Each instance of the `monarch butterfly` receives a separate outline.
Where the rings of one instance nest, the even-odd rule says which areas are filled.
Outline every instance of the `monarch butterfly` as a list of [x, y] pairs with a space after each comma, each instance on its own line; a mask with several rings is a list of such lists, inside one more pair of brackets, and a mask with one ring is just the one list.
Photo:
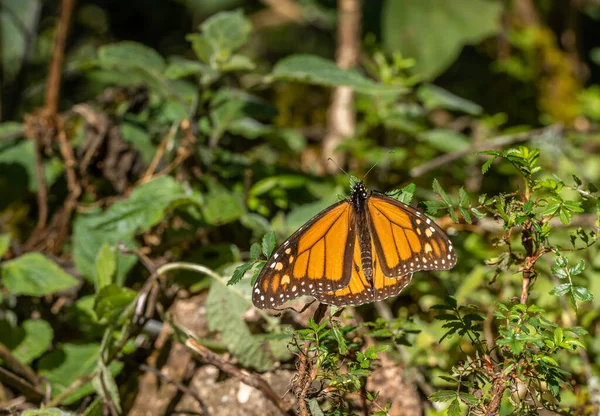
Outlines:
[[253, 287], [253, 304], [259, 308], [273, 308], [301, 295], [310, 295], [323, 303], [341, 306], [362, 304], [395, 296], [410, 282], [413, 272], [421, 270], [448, 270], [456, 264], [456, 256], [451, 242], [439, 226], [420, 211], [382, 193], [367, 190], [361, 180], [353, 185], [350, 197], [333, 204], [315, 216], [278, 247], [260, 273]]

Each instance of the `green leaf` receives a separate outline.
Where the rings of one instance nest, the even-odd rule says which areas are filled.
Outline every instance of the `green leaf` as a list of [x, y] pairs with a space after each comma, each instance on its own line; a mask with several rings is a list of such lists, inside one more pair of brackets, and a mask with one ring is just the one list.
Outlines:
[[96, 290], [98, 291], [111, 284], [116, 271], [117, 264], [116, 263], [116, 256], [114, 251], [108, 244], [104, 243], [101, 247], [96, 259], [96, 276], [97, 280], [96, 285]]
[[452, 390], [439, 390], [430, 395], [428, 399], [432, 402], [444, 402], [456, 399], [457, 395], [456, 391]]
[[22, 416], [76, 416], [76, 413], [66, 411], [56, 408], [43, 408], [39, 409], [29, 409], [20, 414]]
[[264, 236], [262, 242], [262, 252], [264, 256], [268, 259], [270, 257], [274, 250], [276, 245], [276, 240], [275, 233], [271, 231]]
[[103, 398], [105, 402], [111, 402], [119, 414], [122, 414], [119, 392], [116, 382], [109, 368], [105, 365], [101, 359], [98, 362], [97, 375], [92, 379], [92, 384], [99, 396]]
[[173, 60], [165, 70], [165, 77], [172, 79], [177, 79], [193, 75], [200, 75], [203, 83], [207, 84], [217, 79], [220, 74], [209, 66], [199, 62], [180, 58], [178, 58]]
[[573, 285], [572, 289], [573, 293], [574, 296], [581, 301], [587, 302], [593, 300], [593, 296], [591, 292], [586, 288], [582, 286]]
[[[320, 407], [320, 406], [316, 398], [311, 398], [313, 399], [308, 400], [308, 405], [311, 416], [324, 416], [324, 413]], [[305, 400], [307, 399], [302, 399]]]
[[213, 278], [206, 302], [206, 316], [210, 330], [220, 332], [222, 342], [232, 354], [236, 356], [241, 366], [251, 367], [260, 371], [264, 371], [273, 367], [274, 363], [260, 338], [251, 333], [243, 317], [251, 305], [249, 297], [243, 296], [239, 290], [243, 290], [245, 280], [234, 286], [226, 286], [221, 279]]
[[458, 0], [451, 2], [440, 0], [386, 0], [383, 5], [382, 18], [382, 29], [383, 45], [388, 52], [401, 52], [403, 57], [415, 58], [416, 63], [412, 71], [423, 79], [431, 79], [442, 73], [457, 57], [464, 45], [476, 43], [498, 32], [501, 26], [502, 6], [499, 2], [480, 0]]
[[[119, 243], [131, 250], [135, 250], [138, 246], [135, 241], [134, 236], [130, 233], [123, 233], [118, 228], [111, 231], [106, 231], [96, 226], [99, 220], [103, 219], [104, 213], [97, 210], [84, 215], [80, 215], [76, 216], [73, 224], [73, 256], [76, 268], [87, 280], [93, 283], [97, 282], [97, 277], [96, 260], [103, 244], [114, 247]], [[115, 280], [121, 285], [124, 281], [126, 275], [129, 271], [137, 262], [137, 257], [134, 255], [125, 255], [118, 252], [115, 253], [117, 262]]]
[[409, 205], [413, 198], [414, 194], [416, 190], [416, 185], [412, 183], [402, 188], [400, 194], [396, 199], [405, 204]]
[[448, 206], [452, 206], [452, 202], [448, 195], [446, 193], [442, 188], [436, 178], [435, 180], [434, 178], [432, 187], [434, 192], [439, 195], [442, 199]]
[[475, 116], [480, 115], [483, 110], [481, 106], [473, 102], [457, 96], [446, 90], [438, 86], [427, 83], [419, 87], [417, 91], [417, 96], [427, 110], [440, 109], [444, 109], [454, 111], [460, 111]]
[[344, 70], [340, 68], [332, 61], [317, 56], [297, 54], [285, 58], [276, 63], [271, 75], [276, 80], [284, 80], [302, 83], [313, 84], [331, 87], [345, 86], [352, 87], [355, 91], [366, 94], [377, 95], [397, 95], [404, 92], [404, 88], [399, 86], [386, 85], [377, 83], [352, 70]]
[[561, 296], [568, 292], [571, 288], [571, 284], [569, 283], [564, 283], [554, 287], [550, 292], [551, 295], [557, 296]]
[[[46, 378], [51, 384], [53, 397], [57, 396], [67, 389], [74, 381], [90, 374], [96, 369], [98, 360], [100, 355], [100, 344], [64, 344], [41, 358], [38, 365], [39, 371], [39, 375]], [[90, 382], [77, 389], [62, 400], [61, 404], [66, 405], [72, 404], [84, 397], [93, 393], [94, 389]], [[113, 361], [109, 367], [113, 376], [119, 373], [123, 366], [121, 362]]]
[[0, 267], [2, 280], [5, 287], [12, 293], [16, 295], [26, 295], [39, 297], [70, 289], [78, 285], [78, 280], [74, 277], [67, 273], [53, 261], [38, 253], [27, 253], [17, 258], [3, 263]]
[[585, 268], [585, 264], [586, 264], [584, 259], [582, 259], [573, 267], [569, 268], [569, 273], [573, 276], [581, 274]]
[[249, 258], [252, 260], [258, 260], [261, 254], [261, 245], [257, 243], [253, 243], [250, 249]]
[[206, 196], [202, 209], [205, 221], [209, 224], [214, 225], [223, 225], [238, 220], [244, 214], [244, 210], [242, 202], [242, 196], [237, 193], [233, 193], [215, 182], [211, 182], [209, 186], [209, 192]]
[[152, 160], [156, 151], [156, 147], [153, 143], [147, 131], [139, 126], [135, 123], [124, 120], [120, 122], [120, 133], [123, 140], [131, 144], [140, 154], [143, 161], [148, 165]]
[[137, 42], [129, 41], [123, 41], [117, 43], [101, 46], [98, 50], [98, 57], [100, 65], [112, 69], [132, 69], [141, 70], [147, 72], [162, 73], [165, 69], [166, 65], [164, 60], [160, 54], [153, 49]]
[[103, 416], [104, 404], [103, 399], [99, 397], [98, 397], [89, 405], [81, 415], [82, 416]]
[[220, 54], [229, 56], [231, 52], [235, 51], [246, 44], [252, 28], [250, 21], [244, 15], [242, 10], [227, 12], [221, 12], [209, 18], [202, 23], [201, 28], [206, 41], [212, 46], [214, 52]]
[[454, 399], [456, 400], [453, 400], [448, 408], [448, 416], [461, 416], [462, 412], [460, 408], [460, 403], [458, 399]]
[[[173, 178], [168, 176], [161, 176], [134, 189], [127, 199], [114, 203], [110, 208], [103, 212], [97, 211], [79, 216], [75, 219], [73, 234], [73, 256], [78, 271], [91, 281], [96, 281], [96, 259], [101, 248], [104, 243], [112, 247], [120, 243], [129, 249], [138, 248], [133, 236], [147, 230], [163, 220], [166, 210], [173, 206], [186, 203], [199, 204], [197, 194], [186, 192], [182, 186]], [[117, 263], [116, 283], [122, 285], [126, 274], [137, 261], [135, 256], [124, 256], [118, 252]]]
[[20, 327], [9, 327], [7, 323], [0, 322], [0, 342], [10, 349], [15, 357], [22, 363], [27, 364], [40, 357], [50, 347], [53, 337], [53, 330], [49, 323], [40, 319], [31, 319], [23, 322]]
[[0, 234], [0, 258], [7, 252], [10, 246], [10, 238], [11, 240], [10, 234], [6, 233], [7, 234]]
[[241, 265], [236, 268], [231, 278], [227, 283], [228, 287], [230, 285], [238, 284], [237, 283], [242, 280], [246, 273], [247, 272], [255, 265], [255, 261], [253, 261]]
[[470, 406], [474, 406], [478, 404], [479, 403], [479, 399], [475, 398], [477, 397], [473, 395], [468, 393], [461, 393], [463, 392], [459, 393], [459, 397], [467, 404]]
[[94, 310], [99, 320], [111, 323], [116, 321], [130, 304], [132, 303], [136, 296], [136, 292], [131, 289], [120, 287], [114, 284], [110, 284], [100, 290], [96, 296], [94, 303]]

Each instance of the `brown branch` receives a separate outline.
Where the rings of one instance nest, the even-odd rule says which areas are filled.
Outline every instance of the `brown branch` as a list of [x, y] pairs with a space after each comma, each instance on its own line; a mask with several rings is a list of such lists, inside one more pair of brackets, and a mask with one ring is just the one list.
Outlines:
[[46, 97], [45, 108], [47, 117], [54, 118], [57, 114], [60, 95], [61, 80], [65, 54], [66, 42], [70, 27], [71, 19], [75, 3], [75, 0], [62, 0], [59, 21], [57, 27], [56, 37], [54, 41], [52, 56], [46, 86]]
[[476, 152], [481, 151], [500, 148], [513, 144], [527, 141], [541, 135], [550, 133], [555, 134], [559, 134], [564, 130], [561, 124], [556, 124], [542, 128], [514, 134], [500, 136], [483, 141], [473, 143], [469, 149], [455, 152], [447, 153], [422, 165], [416, 167], [410, 170], [411, 177], [419, 177], [431, 171], [446, 165], [456, 160], [464, 157]]
[[146, 171], [140, 180], [139, 180], [138, 184], [142, 184], [149, 181], [152, 177], [163, 155], [166, 148], [169, 143], [173, 138], [178, 128], [178, 124], [173, 124], [159, 145], [152, 160], [149, 165]]
[[256, 374], [252, 374], [240, 369], [227, 361], [221, 356], [215, 353], [192, 338], [188, 338], [185, 343], [188, 348], [197, 354], [205, 361], [210, 364], [215, 366], [221, 370], [238, 379], [245, 384], [255, 388], [261, 392], [278, 409], [280, 414], [289, 416], [293, 414], [281, 399], [273, 390], [269, 384], [260, 376]]
[[[332, 98], [328, 113], [328, 123], [327, 132], [323, 142], [323, 149], [322, 156], [325, 169], [331, 173], [337, 170], [337, 167], [326, 162], [329, 157], [333, 156], [338, 146], [347, 138], [355, 135], [356, 127], [356, 115], [353, 108], [354, 94], [351, 87], [342, 86], [334, 89]], [[348, 69], [353, 67], [357, 64], [360, 52], [361, 18], [361, 5], [360, 0], [338, 0], [338, 14], [339, 12], [337, 35], [336, 64], [343, 69]], [[339, 165], [344, 163], [343, 156], [339, 155], [336, 159]]]
[[37, 402], [41, 402], [43, 400], [44, 396], [42, 392], [38, 390], [38, 388], [23, 378], [8, 370], [0, 366], [0, 382], [6, 385], [9, 385], [21, 392], [30, 400]]

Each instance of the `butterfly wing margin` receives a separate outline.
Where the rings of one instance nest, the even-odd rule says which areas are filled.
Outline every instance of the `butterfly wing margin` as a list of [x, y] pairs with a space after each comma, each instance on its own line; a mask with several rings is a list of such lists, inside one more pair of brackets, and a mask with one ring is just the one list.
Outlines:
[[[274, 308], [293, 298], [303, 295], [313, 295], [342, 288], [349, 284], [351, 273], [351, 266], [356, 234], [352, 205], [348, 200], [342, 200], [316, 215], [279, 246], [261, 271], [253, 287], [252, 300], [255, 306], [262, 308]], [[340, 259], [332, 262], [331, 259]]]
[[456, 255], [450, 240], [438, 225], [418, 210], [383, 194], [372, 194], [367, 202], [372, 239], [381, 261], [381, 268], [386, 276], [391, 277], [408, 274], [420, 270], [446, 270], [452, 268], [456, 263]]
[[412, 274], [391, 278], [386, 276], [381, 267], [381, 263], [373, 241], [371, 246], [373, 263], [373, 274], [372, 283], [368, 282], [364, 275], [361, 264], [361, 259], [360, 246], [358, 242], [358, 237], [355, 237], [354, 252], [352, 263], [352, 273], [349, 284], [345, 287], [335, 291], [321, 293], [312, 295], [323, 303], [339, 306], [355, 305], [355, 306], [380, 300], [396, 296], [411, 282]]

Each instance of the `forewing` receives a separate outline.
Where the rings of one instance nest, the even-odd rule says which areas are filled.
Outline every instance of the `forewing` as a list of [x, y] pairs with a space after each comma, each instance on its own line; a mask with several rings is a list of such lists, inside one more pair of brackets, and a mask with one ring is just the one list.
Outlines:
[[420, 211], [385, 195], [379, 194], [372, 194], [367, 203], [372, 236], [377, 254], [381, 260], [381, 268], [384, 274], [389, 277], [404, 275], [421, 270], [446, 270], [452, 268], [456, 263], [456, 256], [452, 243], [440, 227]]
[[314, 295], [346, 287], [350, 281], [352, 254], [354, 250], [355, 236], [352, 205], [346, 200], [337, 203], [320, 213], [299, 229], [279, 247], [268, 261], [259, 275], [253, 288], [253, 304], [260, 308], [274, 308], [293, 298], [303, 295]]

